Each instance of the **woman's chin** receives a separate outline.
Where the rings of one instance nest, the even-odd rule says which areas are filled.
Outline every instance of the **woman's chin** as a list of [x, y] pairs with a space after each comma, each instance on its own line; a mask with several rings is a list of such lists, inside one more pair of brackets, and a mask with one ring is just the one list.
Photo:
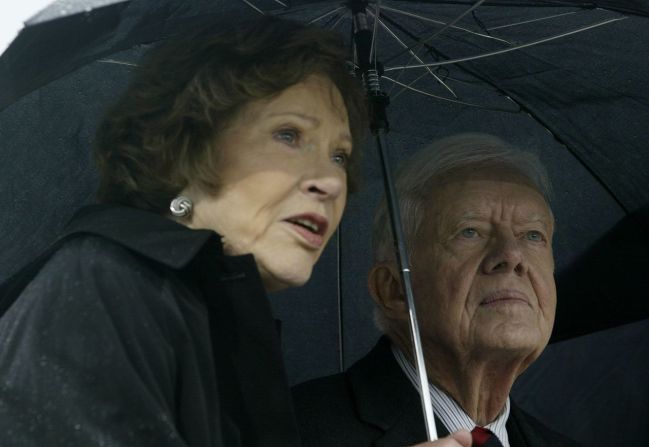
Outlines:
[[258, 265], [259, 270], [266, 292], [276, 292], [288, 288], [302, 286], [310, 279], [312, 271], [312, 267], [303, 265], [270, 266]]

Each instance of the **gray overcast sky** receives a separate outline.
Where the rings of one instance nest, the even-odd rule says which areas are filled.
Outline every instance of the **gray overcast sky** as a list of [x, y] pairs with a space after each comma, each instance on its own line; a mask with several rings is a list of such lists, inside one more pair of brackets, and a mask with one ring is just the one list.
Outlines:
[[43, 9], [47, 5], [53, 0], [21, 0], [17, 1], [5, 2], [4, 6], [0, 6], [0, 55], [16, 36], [23, 27], [23, 22], [27, 20]]

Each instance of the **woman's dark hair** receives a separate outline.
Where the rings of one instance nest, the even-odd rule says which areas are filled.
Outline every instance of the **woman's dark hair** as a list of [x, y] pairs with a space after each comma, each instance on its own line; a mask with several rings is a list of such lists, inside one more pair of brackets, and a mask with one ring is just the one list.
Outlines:
[[321, 75], [331, 80], [341, 93], [347, 110], [354, 149], [350, 163], [348, 182], [352, 190], [367, 120], [365, 96], [357, 80], [351, 76], [347, 61], [348, 51], [338, 34], [317, 27], [275, 18], [264, 18], [258, 21], [215, 29], [215, 25], [166, 41], [148, 54], [122, 98], [108, 113], [99, 127], [96, 139], [96, 155], [101, 177], [98, 193], [98, 201], [123, 204], [162, 213], [167, 212], [170, 201], [192, 181], [213, 194], [219, 187], [219, 154], [214, 145], [217, 135], [237, 116], [237, 112], [250, 101], [271, 97], [311, 75]]

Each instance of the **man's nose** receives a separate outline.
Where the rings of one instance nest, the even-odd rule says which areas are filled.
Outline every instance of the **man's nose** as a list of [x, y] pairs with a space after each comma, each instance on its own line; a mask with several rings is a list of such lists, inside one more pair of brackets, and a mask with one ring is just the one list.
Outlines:
[[329, 200], [337, 198], [344, 190], [346, 181], [345, 176], [341, 174], [340, 168], [333, 165], [327, 166], [324, 163], [319, 166], [315, 167], [305, 174], [300, 182], [300, 190], [305, 194], [320, 200]]
[[512, 234], [502, 234], [495, 237], [491, 242], [488, 253], [483, 262], [483, 272], [487, 274], [506, 273], [514, 272], [518, 275], [523, 275], [527, 273], [528, 267], [518, 239]]

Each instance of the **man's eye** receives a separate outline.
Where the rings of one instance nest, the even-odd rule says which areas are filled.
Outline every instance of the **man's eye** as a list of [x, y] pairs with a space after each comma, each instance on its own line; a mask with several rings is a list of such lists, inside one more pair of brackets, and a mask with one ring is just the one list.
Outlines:
[[541, 232], [534, 230], [532, 230], [525, 233], [525, 238], [528, 240], [537, 242], [541, 242], [545, 240], [544, 236]]
[[468, 227], [470, 228], [466, 228], [461, 231], [461, 235], [466, 238], [473, 238], [478, 236], [478, 233], [476, 229], [472, 228]]
[[299, 132], [294, 129], [283, 129], [274, 133], [274, 138], [277, 140], [293, 146], [296, 145], [299, 139]]

